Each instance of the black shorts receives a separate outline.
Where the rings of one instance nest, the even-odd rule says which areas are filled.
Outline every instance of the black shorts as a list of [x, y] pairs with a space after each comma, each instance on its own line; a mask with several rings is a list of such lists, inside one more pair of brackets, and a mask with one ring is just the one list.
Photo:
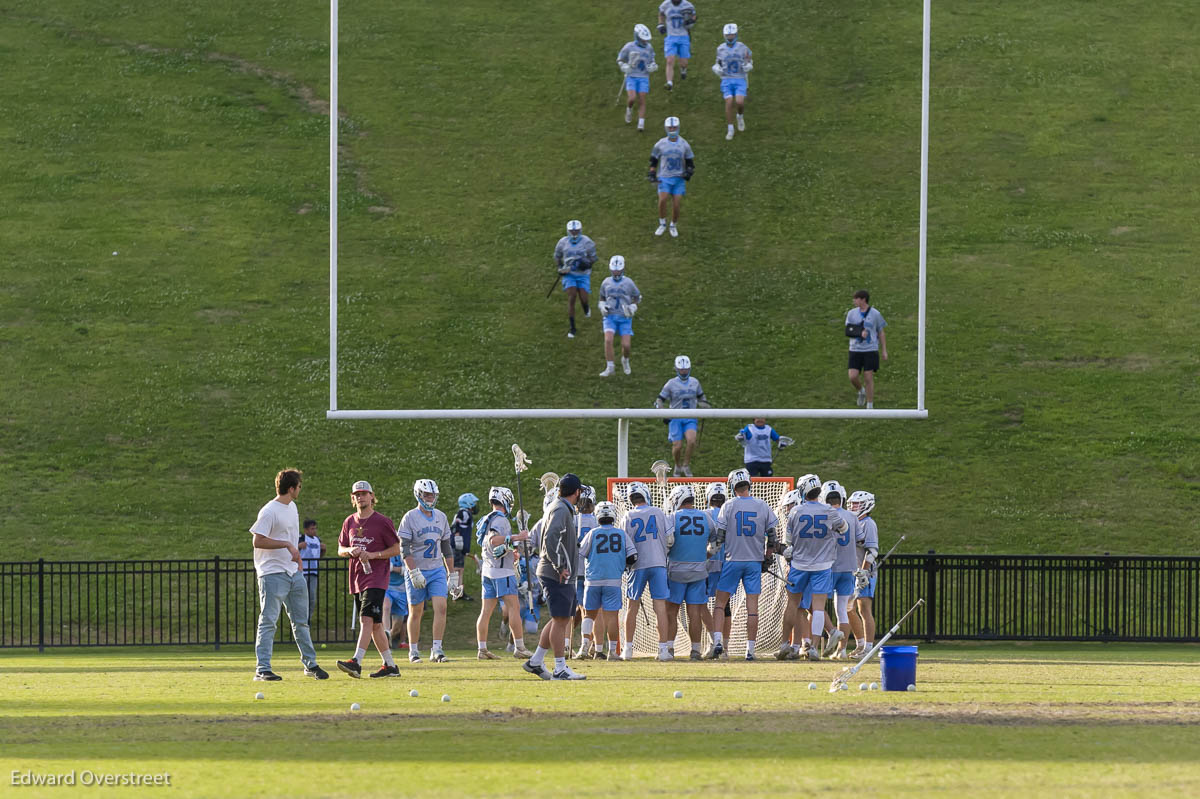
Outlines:
[[463, 568], [465, 564], [465, 553], [456, 549], [453, 553], [453, 567], [457, 569]]
[[354, 595], [359, 612], [359, 617], [367, 617], [378, 623], [382, 623], [383, 606], [386, 589], [380, 588], [368, 588]]
[[551, 617], [560, 618], [568, 618], [573, 616], [576, 605], [576, 588], [573, 580], [565, 584], [553, 579], [543, 577], [541, 580], [548, 604]]
[[849, 351], [848, 368], [861, 372], [868, 371], [875, 372], [879, 371], [879, 351], [859, 352]]
[[772, 461], [761, 462], [753, 462], [745, 463], [745, 467], [749, 473], [751, 477], [773, 477]]

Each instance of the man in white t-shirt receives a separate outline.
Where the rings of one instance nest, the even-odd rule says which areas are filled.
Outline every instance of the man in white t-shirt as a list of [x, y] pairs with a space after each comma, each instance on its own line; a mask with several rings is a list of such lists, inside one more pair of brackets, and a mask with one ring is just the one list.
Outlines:
[[309, 628], [308, 589], [304, 578], [302, 557], [297, 546], [299, 539], [299, 517], [295, 502], [301, 487], [302, 472], [287, 468], [278, 473], [275, 480], [277, 496], [262, 508], [250, 530], [253, 537], [253, 558], [257, 579], [260, 604], [256, 648], [257, 663], [254, 681], [279, 681], [283, 678], [270, 669], [275, 632], [281, 605], [287, 609], [294, 639], [299, 649], [306, 675], [323, 681], [329, 676], [317, 663]]

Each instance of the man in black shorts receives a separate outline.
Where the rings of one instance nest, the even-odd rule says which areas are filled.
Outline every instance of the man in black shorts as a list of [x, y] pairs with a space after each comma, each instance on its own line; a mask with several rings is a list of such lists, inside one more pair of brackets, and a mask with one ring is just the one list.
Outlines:
[[886, 362], [888, 358], [884, 328], [888, 325], [878, 310], [870, 306], [868, 291], [860, 290], [853, 295], [854, 306], [846, 315], [846, 335], [850, 338], [848, 368], [849, 381], [857, 392], [856, 404], [872, 410], [874, 398], [874, 375], [879, 370], [880, 358]]
[[451, 523], [451, 547], [453, 554], [452, 570], [447, 578], [449, 597], [454, 600], [469, 601], [473, 598], [465, 594], [464, 568], [466, 557], [470, 555], [473, 559], [478, 560], [470, 553], [471, 541], [473, 536], [475, 515], [478, 511], [478, 499], [473, 493], [464, 493], [458, 497], [458, 510]]
[[[581, 680], [586, 678], [567, 667], [565, 656], [575, 608], [575, 575], [578, 545], [576, 534], [577, 511], [575, 507], [581, 495], [582, 483], [578, 476], [568, 473], [559, 481], [557, 498], [547, 506], [541, 525], [541, 551], [536, 573], [547, 597], [551, 621], [543, 627], [536, 652], [523, 666], [526, 671], [547, 680]], [[544, 668], [544, 657], [552, 647], [555, 657], [555, 668], [552, 674]]]

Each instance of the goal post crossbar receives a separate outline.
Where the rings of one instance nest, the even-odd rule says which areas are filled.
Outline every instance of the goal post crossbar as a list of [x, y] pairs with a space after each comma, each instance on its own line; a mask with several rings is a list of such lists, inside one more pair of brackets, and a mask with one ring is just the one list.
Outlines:
[[327, 410], [326, 418], [332, 420], [401, 419], [449, 420], [456, 419], [621, 419], [730, 418], [747, 419], [760, 418], [867, 419], [928, 419], [928, 409], [804, 409], [712, 408], [707, 409], [599, 408], [576, 409], [566, 408], [528, 408], [524, 409], [465, 409]]

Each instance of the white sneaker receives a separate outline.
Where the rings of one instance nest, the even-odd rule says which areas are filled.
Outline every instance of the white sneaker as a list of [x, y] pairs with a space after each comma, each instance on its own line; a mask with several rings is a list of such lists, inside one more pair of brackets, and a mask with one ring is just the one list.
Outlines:
[[672, 477], [682, 477], [682, 470], [679, 465], [675, 465], [672, 473]]
[[632, 112], [633, 110], [631, 106], [627, 106], [624, 119], [626, 124], [632, 123]]
[[584, 310], [584, 317], [587, 318], [591, 318], [591, 313], [590, 306]]
[[725, 137], [727, 141], [732, 140], [734, 137], [734, 131], [730, 128], [727, 132], [726, 137]]
[[676, 224], [672, 222], [669, 227], [669, 231], [672, 238], [678, 238], [679, 234]]
[[839, 629], [835, 629], [828, 637], [823, 653], [827, 657], [833, 653], [837, 648], [839, 644], [845, 637], [845, 633]]
[[434, 650], [431, 655], [431, 661], [440, 663], [449, 661], [442, 650]]
[[859, 389], [856, 400], [857, 406], [861, 407], [865, 405], [866, 399], [866, 395], [865, 386]]
[[629, 359], [623, 357], [621, 361], [623, 373], [626, 375], [631, 375], [631, 365]]
[[689, 465], [684, 465], [681, 467], [682, 476], [687, 478], [693, 477], [693, 475]]
[[568, 680], [573, 681], [582, 680], [586, 680], [586, 676], [575, 672], [568, 667], [566, 667], [560, 671], [555, 671], [551, 678], [554, 680]]
[[779, 652], [777, 652], [775, 656], [777, 660], [782, 661], [788, 659], [789, 656], [792, 650], [790, 645], [786, 643], [781, 645]]
[[509, 650], [513, 653], [514, 657], [518, 659], [531, 659], [534, 653], [525, 648], [515, 648], [511, 644], [508, 646], [513, 647]]
[[739, 132], [745, 130], [745, 124], [743, 116], [737, 114], [736, 121], [737, 125], [737, 129]]
[[410, 663], [421, 663], [421, 658], [419, 652], [415, 650], [411, 650], [409, 656]]
[[669, 651], [665, 653], [661, 652], [655, 657], [655, 661], [663, 662], [674, 661], [674, 657]]
[[576, 330], [574, 329], [570, 329], [567, 334], [567, 339], [572, 339], [576, 337]]
[[607, 377], [612, 375], [615, 373], [615, 369], [612, 364], [608, 364], [605, 368], [599, 375], [601, 377]]
[[654, 233], [655, 236], [661, 236], [666, 232], [667, 228], [666, 224], [659, 224]]
[[626, 661], [630, 661], [633, 659], [632, 652], [626, 653], [623, 652], [620, 656], [618, 660]]
[[838, 650], [829, 656], [829, 659], [835, 661], [846, 661], [848, 657], [846, 650], [843, 648]]
[[865, 409], [873, 409], [874, 407], [872, 402], [867, 402], [865, 407], [867, 408]]
[[667, 81], [665, 85], [665, 89], [670, 92], [673, 88], [673, 82], [671, 81]]

